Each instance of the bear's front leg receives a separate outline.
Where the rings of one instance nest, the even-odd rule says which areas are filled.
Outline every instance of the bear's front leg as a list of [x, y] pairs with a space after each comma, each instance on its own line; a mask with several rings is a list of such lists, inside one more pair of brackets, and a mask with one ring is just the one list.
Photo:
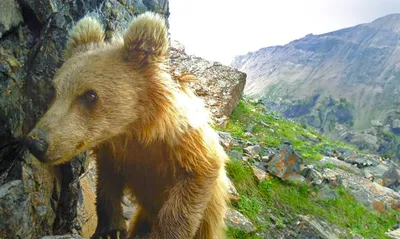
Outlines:
[[97, 194], [96, 207], [98, 220], [98, 224], [95, 233], [90, 239], [125, 239], [127, 234], [125, 220], [123, 216], [123, 211], [121, 203], [122, 201], [123, 191], [125, 184], [122, 175], [117, 172], [114, 164], [114, 160], [111, 154], [103, 148], [103, 151], [96, 151], [97, 159], [97, 167], [98, 171], [97, 180]]
[[212, 195], [212, 190], [216, 182], [216, 177], [208, 175], [189, 176], [187, 175], [182, 179], [170, 190], [169, 196], [158, 215], [149, 238], [154, 239], [188, 239], [193, 238], [198, 230], [208, 204]]

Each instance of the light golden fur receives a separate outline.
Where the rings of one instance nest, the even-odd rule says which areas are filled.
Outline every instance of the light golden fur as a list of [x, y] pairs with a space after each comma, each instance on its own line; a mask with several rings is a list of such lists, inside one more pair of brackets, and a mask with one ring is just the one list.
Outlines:
[[[82, 151], [92, 148], [96, 154], [98, 167], [97, 200], [98, 225], [94, 237], [115, 235], [116, 231], [123, 233], [125, 229], [121, 205], [121, 199], [124, 186], [128, 187], [139, 203], [139, 209], [132, 221], [129, 238], [139, 235], [151, 238], [192, 238], [217, 239], [224, 238], [224, 217], [226, 209], [227, 189], [227, 180], [224, 167], [227, 156], [219, 144], [217, 135], [209, 125], [209, 116], [202, 103], [190, 90], [183, 89], [177, 81], [172, 79], [165, 64], [169, 44], [164, 20], [160, 16], [150, 13], [145, 13], [134, 19], [122, 39], [107, 43], [103, 42], [104, 33], [100, 24], [92, 18], [84, 18], [70, 31], [71, 38], [64, 53], [68, 58], [56, 75], [53, 82], [56, 90], [55, 101], [36, 127], [47, 133], [49, 140], [49, 147], [45, 156], [47, 163], [56, 164], [65, 162]], [[89, 89], [97, 92], [98, 98], [95, 106], [90, 110], [81, 104], [81, 98]]]

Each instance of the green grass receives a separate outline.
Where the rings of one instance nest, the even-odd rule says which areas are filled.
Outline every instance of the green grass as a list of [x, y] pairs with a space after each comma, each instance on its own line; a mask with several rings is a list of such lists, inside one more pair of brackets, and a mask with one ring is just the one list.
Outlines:
[[[285, 182], [275, 178], [267, 179], [257, 184], [251, 169], [245, 162], [238, 160], [231, 160], [227, 165], [227, 171], [241, 197], [239, 201], [233, 205], [237, 210], [248, 217], [254, 224], [257, 228], [257, 232], [268, 232], [271, 224], [270, 214], [273, 213], [277, 230], [285, 227], [296, 221], [296, 215], [310, 215], [317, 218], [321, 218], [328, 222], [332, 223], [340, 228], [345, 228], [350, 232], [356, 233], [368, 238], [387, 238], [384, 234], [388, 229], [393, 227], [397, 223], [396, 212], [386, 212], [383, 214], [369, 210], [359, 203], [343, 188], [339, 188], [335, 189], [338, 195], [337, 199], [327, 200], [317, 200], [316, 196], [318, 189], [303, 183], [293, 182]], [[227, 234], [231, 238], [261, 238], [255, 233], [247, 234], [236, 230], [230, 229]], [[342, 236], [347, 239], [348, 235], [344, 232]]]
[[[228, 234], [229, 238], [251, 239], [262, 238], [257, 233], [264, 232], [268, 234], [269, 230], [277, 230], [289, 226], [298, 220], [297, 215], [308, 215], [316, 218], [320, 218], [335, 225], [343, 230], [343, 238], [349, 238], [348, 232], [356, 233], [368, 238], [387, 238], [384, 234], [388, 229], [394, 226], [400, 213], [388, 211], [383, 214], [369, 210], [359, 203], [343, 188], [335, 188], [338, 197], [330, 200], [317, 200], [318, 188], [302, 183], [282, 181], [272, 177], [257, 184], [250, 165], [240, 160], [232, 159], [227, 165], [227, 171], [235, 186], [241, 196], [238, 202], [233, 203], [234, 207], [249, 218], [257, 228], [257, 232], [248, 234], [234, 229], [229, 229]], [[233, 112], [226, 128], [221, 130], [227, 132], [236, 137], [242, 138], [249, 123], [254, 126], [252, 131], [253, 137], [245, 139], [252, 142], [263, 144], [270, 147], [278, 147], [284, 142], [288, 140], [292, 142], [294, 148], [306, 162], [316, 162], [322, 158], [321, 151], [328, 147], [333, 149], [337, 147], [349, 148], [357, 152], [355, 148], [339, 141], [334, 141], [321, 135], [309, 127], [277, 117], [272, 113], [265, 114], [263, 107], [241, 100]], [[326, 168], [336, 168], [334, 164], [327, 163]], [[242, 151], [239, 146], [235, 150]]]
[[[271, 113], [272, 114], [264, 114], [262, 106], [255, 105], [241, 100], [238, 105], [234, 110], [231, 116], [226, 128], [221, 130], [231, 133], [232, 136], [237, 137], [242, 137], [248, 125], [253, 125], [252, 134], [255, 136], [246, 140], [253, 142], [262, 143], [270, 147], [279, 147], [284, 142], [288, 140], [292, 142], [293, 146], [306, 161], [317, 161], [323, 157], [320, 152], [323, 150], [326, 145], [348, 148], [354, 150], [356, 150], [342, 142], [330, 140], [326, 137], [320, 135], [315, 131], [303, 125], [277, 117]], [[315, 142], [308, 140], [300, 140], [299, 137], [308, 138], [313, 138]]]

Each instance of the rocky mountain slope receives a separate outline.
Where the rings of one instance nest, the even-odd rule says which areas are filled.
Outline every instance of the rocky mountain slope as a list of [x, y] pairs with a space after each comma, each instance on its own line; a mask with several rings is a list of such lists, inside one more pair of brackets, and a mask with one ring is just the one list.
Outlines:
[[229, 233], [233, 238], [322, 238], [326, 239], [343, 238], [399, 238], [399, 231], [394, 230], [398, 221], [400, 201], [399, 186], [399, 168], [390, 161], [385, 160], [376, 155], [363, 154], [342, 142], [334, 141], [319, 134], [315, 131], [300, 124], [280, 117], [276, 112], [266, 110], [262, 102], [244, 98], [234, 110], [224, 132], [220, 132], [221, 142], [232, 159], [227, 166], [228, 173], [238, 192], [232, 196], [232, 205], [245, 217], [236, 224], [231, 225]]
[[[240, 100], [246, 80], [245, 74], [226, 66], [186, 54], [183, 47], [174, 42], [170, 52], [171, 75], [182, 78], [192, 75], [198, 80], [187, 83], [205, 102], [212, 114], [219, 132], [221, 143], [231, 158], [226, 168], [232, 183], [230, 189], [232, 207], [226, 216], [229, 238], [385, 238], [389, 229], [395, 229], [399, 215], [398, 208], [400, 204], [400, 178], [397, 166], [378, 156], [362, 154], [342, 142], [333, 141], [302, 125], [279, 117], [275, 112], [267, 111], [260, 102], [247, 99]], [[49, 99], [50, 82], [55, 71], [62, 62], [61, 53], [70, 25], [87, 13], [96, 15], [107, 27], [108, 36], [124, 28], [132, 16], [148, 10], [169, 14], [168, 1], [65, 1], [50, 0], [47, 5], [28, 0], [5, 0], [0, 2], [0, 203], [0, 238], [56, 239], [87, 238], [93, 233], [97, 222], [95, 214], [95, 183], [96, 178], [95, 161], [90, 152], [80, 155], [67, 164], [55, 167], [45, 166], [21, 148], [18, 139], [25, 134], [46, 109]], [[123, 203], [124, 215], [129, 220], [136, 207], [126, 196]]]
[[[245, 93], [249, 95], [263, 97], [268, 107], [276, 110], [291, 118], [295, 118], [324, 132], [332, 132], [336, 136], [346, 140], [355, 142], [359, 141], [359, 146], [384, 153], [390, 148], [392, 156], [400, 156], [400, 150], [392, 137], [387, 137], [383, 140], [384, 135], [372, 131], [381, 130], [383, 134], [400, 135], [400, 108], [400, 14], [393, 14], [378, 19], [372, 22], [320, 35], [308, 35], [283, 46], [268, 47], [235, 58], [231, 65], [236, 68], [247, 73], [248, 77]], [[347, 134], [348, 129], [354, 129], [358, 132]], [[366, 135], [358, 135], [363, 130], [367, 130]]]

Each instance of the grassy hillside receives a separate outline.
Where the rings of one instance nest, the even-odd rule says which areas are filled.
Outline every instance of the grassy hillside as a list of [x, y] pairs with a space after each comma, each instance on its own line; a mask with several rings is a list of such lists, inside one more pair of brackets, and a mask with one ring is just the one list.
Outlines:
[[[297, 220], [298, 215], [306, 215], [321, 219], [343, 230], [342, 238], [351, 238], [351, 234], [358, 234], [368, 238], [386, 238], [384, 233], [397, 224], [396, 216], [400, 216], [399, 212], [389, 211], [382, 213], [369, 210], [356, 201], [354, 197], [341, 186], [333, 188], [338, 196], [330, 200], [320, 200], [316, 196], [321, 189], [302, 182], [286, 181], [270, 176], [259, 183], [255, 178], [251, 166], [241, 159], [233, 158], [227, 166], [228, 173], [240, 195], [240, 200], [232, 204], [237, 210], [249, 218], [257, 228], [256, 232], [249, 234], [231, 228], [228, 233], [231, 238], [262, 238], [273, 235], [282, 230], [287, 230], [293, 226]], [[226, 128], [221, 130], [229, 133], [236, 138], [246, 140], [270, 147], [276, 147], [287, 141], [292, 142], [294, 149], [298, 151], [305, 163], [317, 163], [322, 158], [321, 151], [327, 148], [341, 147], [352, 148], [343, 143], [331, 140], [302, 125], [279, 118], [272, 112], [265, 112], [262, 106], [241, 100], [232, 115]], [[245, 132], [252, 125], [252, 136], [247, 138]], [[234, 150], [242, 151], [241, 147], [234, 147]]]

